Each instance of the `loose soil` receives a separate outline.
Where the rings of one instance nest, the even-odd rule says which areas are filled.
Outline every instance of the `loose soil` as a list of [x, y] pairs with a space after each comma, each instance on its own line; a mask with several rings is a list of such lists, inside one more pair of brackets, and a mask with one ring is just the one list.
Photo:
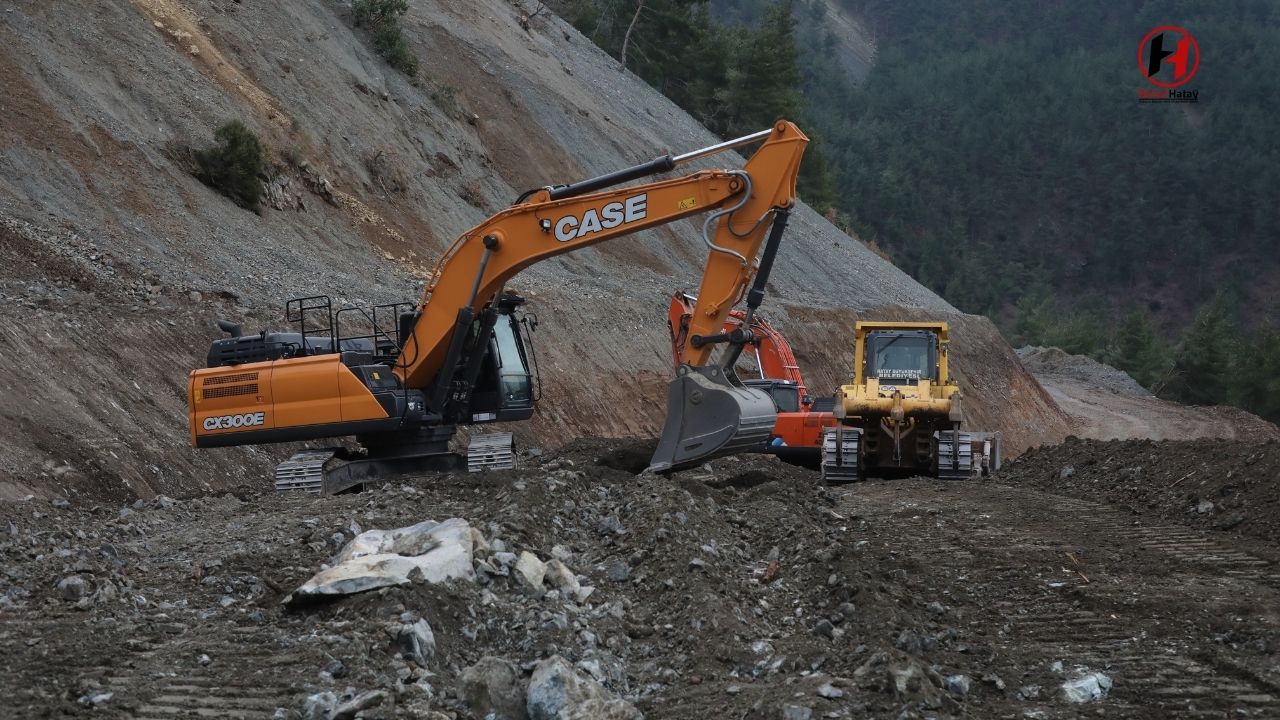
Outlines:
[[[906, 480], [823, 488], [813, 473], [761, 457], [728, 458], [665, 478], [636, 473], [648, 458], [650, 444], [600, 440], [575, 442], [560, 452], [526, 456], [518, 470], [477, 475], [435, 474], [410, 477], [356, 494], [318, 499], [256, 492], [127, 506], [34, 501], [3, 506], [0, 545], [0, 689], [20, 717], [299, 717], [306, 695], [325, 690], [347, 695], [382, 688], [388, 699], [364, 717], [474, 717], [457, 687], [460, 672], [486, 654], [508, 658], [528, 673], [535, 662], [555, 653], [598, 670], [605, 685], [653, 718], [779, 718], [787, 704], [832, 718], [1017, 717], [1274, 717], [1280, 710], [1277, 545], [1234, 535], [1210, 536], [1087, 500], [1002, 484]], [[583, 602], [521, 588], [508, 577], [386, 589], [293, 610], [279, 603], [358, 531], [462, 516], [492, 541], [547, 559], [557, 554], [596, 591]], [[438, 650], [424, 668], [398, 656], [390, 638], [407, 617], [430, 622]], [[1104, 700], [1078, 707], [1059, 698], [1060, 683], [1085, 669], [1108, 674], [1115, 686]], [[86, 581], [90, 594], [78, 607], [56, 585], [71, 575]], [[106, 692], [113, 696], [92, 710], [79, 700]]]
[[1244, 535], [1280, 543], [1280, 442], [1254, 442], [1201, 439], [1184, 442], [1157, 442], [1148, 440], [1102, 441], [1072, 438], [1062, 444], [1031, 451], [1001, 471], [1000, 481], [1111, 504], [1141, 514], [1176, 521], [1202, 530]]

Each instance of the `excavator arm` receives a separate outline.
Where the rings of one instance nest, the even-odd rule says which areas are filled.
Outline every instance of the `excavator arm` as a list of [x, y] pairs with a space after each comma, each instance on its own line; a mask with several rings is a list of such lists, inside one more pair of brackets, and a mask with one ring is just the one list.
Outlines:
[[[750, 345], [762, 380], [783, 380], [796, 386], [800, 398], [808, 397], [806, 385], [793, 351], [785, 336], [763, 317], [755, 316], [751, 319], [749, 328], [743, 328], [748, 316], [743, 310], [733, 309], [725, 320], [722, 331], [724, 335], [735, 337]], [[697, 298], [679, 290], [672, 297], [669, 308], [668, 323], [671, 333], [673, 357], [676, 367], [684, 362], [683, 350], [687, 343], [688, 330]]]
[[[689, 325], [694, 334], [710, 335], [719, 329], [732, 307], [741, 300], [758, 268], [756, 263], [772, 214], [792, 207], [799, 164], [807, 139], [793, 123], [782, 121], [772, 130], [746, 137], [765, 141], [740, 170], [703, 170], [686, 176], [617, 190], [588, 192], [596, 181], [541, 190], [462, 235], [437, 263], [419, 306], [421, 313], [404, 348], [404, 362], [396, 367], [406, 386], [427, 388], [440, 373], [451, 345], [449, 339], [462, 317], [477, 315], [519, 271], [542, 260], [700, 213], [710, 213], [703, 227], [704, 240], [711, 251], [705, 265], [699, 297]], [[703, 155], [694, 153], [674, 158], [664, 157], [631, 170], [654, 172], [666, 171]], [[686, 347], [686, 361], [693, 366], [706, 365], [714, 346]], [[728, 150], [732, 142], [706, 150]]]
[[[763, 317], [735, 309], [724, 322], [722, 334], [744, 342], [755, 359], [760, 377], [744, 380], [747, 386], [769, 393], [775, 402], [777, 413], [771, 434], [767, 441], [767, 451], [790, 463], [817, 469], [819, 462], [819, 449], [824, 428], [836, 425], [836, 420], [828, 405], [810, 397], [792, 348], [783, 334]], [[668, 319], [672, 342], [673, 359], [678, 367], [683, 361], [682, 354], [696, 298], [682, 291], [674, 293], [669, 304]]]

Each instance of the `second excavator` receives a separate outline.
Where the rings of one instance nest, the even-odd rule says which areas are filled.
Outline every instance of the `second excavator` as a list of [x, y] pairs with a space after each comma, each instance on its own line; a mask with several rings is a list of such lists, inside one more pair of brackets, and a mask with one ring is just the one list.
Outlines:
[[[735, 363], [745, 354], [754, 364], [754, 373], [759, 377], [749, 377], [741, 380], [745, 386], [765, 391], [773, 399], [777, 414], [773, 430], [767, 442], [760, 450], [776, 456], [792, 464], [819, 469], [821, 441], [824, 428], [834, 426], [837, 421], [832, 412], [834, 400], [830, 395], [814, 397], [809, 391], [791, 346], [786, 337], [761, 315], [749, 316], [743, 310], [733, 310], [725, 321], [722, 333], [740, 340], [739, 344], [729, 346]], [[683, 353], [688, 344], [689, 323], [694, 313], [697, 298], [681, 290], [675, 293], [670, 300], [668, 319], [674, 363], [677, 367], [684, 362]]]
[[[449, 443], [458, 426], [528, 419], [538, 395], [526, 345], [531, 324], [517, 312], [524, 300], [507, 289], [508, 282], [522, 269], [545, 259], [703, 212], [702, 237], [709, 251], [681, 365], [669, 390], [666, 424], [651, 466], [656, 471], [674, 469], [712, 457], [755, 448], [767, 440], [777, 414], [767, 393], [744, 386], [713, 357], [714, 349], [737, 341], [720, 333], [726, 316], [745, 298], [748, 314], [758, 307], [796, 195], [796, 180], [807, 138], [794, 124], [781, 120], [770, 129], [677, 156], [666, 154], [652, 161], [584, 181], [535, 189], [460, 237], [441, 257], [417, 305], [334, 309], [326, 296], [290, 300], [285, 315], [298, 324], [296, 331], [245, 334], [237, 324], [218, 323], [231, 336], [214, 342], [204, 368], [189, 373], [189, 433], [195, 447], [209, 448], [354, 436], [361, 449], [343, 452], [333, 448], [303, 451], [277, 468], [276, 488], [334, 493], [382, 474], [422, 468], [429, 461], [449, 455]], [[708, 170], [622, 188], [614, 187], [728, 150], [761, 143], [741, 169]], [[342, 332], [343, 321], [365, 328], [358, 333]]]

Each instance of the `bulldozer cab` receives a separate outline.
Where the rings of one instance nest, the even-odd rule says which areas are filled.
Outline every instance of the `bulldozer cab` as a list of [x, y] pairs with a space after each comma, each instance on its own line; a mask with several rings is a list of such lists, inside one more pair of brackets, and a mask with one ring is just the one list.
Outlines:
[[866, 378], [898, 381], [937, 380], [937, 335], [927, 330], [898, 330], [894, 331], [877, 331], [866, 334], [865, 373]]

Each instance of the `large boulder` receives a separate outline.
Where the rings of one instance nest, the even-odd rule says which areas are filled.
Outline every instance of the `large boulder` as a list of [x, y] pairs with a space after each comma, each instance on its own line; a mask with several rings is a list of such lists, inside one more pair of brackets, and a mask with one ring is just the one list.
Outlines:
[[473, 714], [477, 717], [492, 718], [496, 720], [527, 720], [526, 698], [520, 671], [512, 662], [498, 657], [486, 656], [464, 671], [461, 677], [463, 694]]
[[441, 522], [425, 521], [412, 526], [391, 530], [370, 530], [355, 536], [340, 552], [331, 567], [318, 573], [296, 590], [286, 601], [291, 602], [307, 598], [351, 594], [387, 586], [406, 584], [418, 578], [431, 583], [438, 583], [456, 579], [474, 581], [472, 538], [471, 528], [465, 520], [455, 518]]
[[615, 697], [599, 683], [579, 675], [565, 659], [557, 655], [543, 661], [536, 666], [529, 683], [526, 707], [530, 720], [584, 720], [588, 718], [599, 720], [643, 720], [643, 715], [629, 703]]

